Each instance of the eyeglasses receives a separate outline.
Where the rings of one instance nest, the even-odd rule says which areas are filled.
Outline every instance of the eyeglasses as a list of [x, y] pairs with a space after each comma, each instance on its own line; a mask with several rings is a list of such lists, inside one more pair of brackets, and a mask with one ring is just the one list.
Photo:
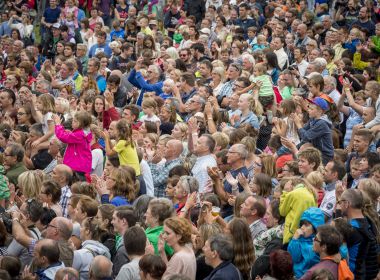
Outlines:
[[26, 115], [28, 113], [18, 112], [17, 113], [18, 116]]
[[12, 157], [14, 155], [4, 153], [4, 156], [7, 157]]
[[50, 224], [48, 224], [47, 227], [51, 227], [57, 229], [58, 229], [58, 227]]
[[313, 239], [314, 242], [316, 242], [320, 243], [322, 241], [318, 239], [316, 235]]
[[342, 199], [338, 201], [337, 202], [338, 205], [344, 202], [347, 202], [347, 200]]

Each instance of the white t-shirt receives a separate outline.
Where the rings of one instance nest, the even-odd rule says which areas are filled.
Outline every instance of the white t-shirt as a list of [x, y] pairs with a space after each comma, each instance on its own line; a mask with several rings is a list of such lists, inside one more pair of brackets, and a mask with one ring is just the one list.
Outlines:
[[101, 177], [103, 173], [104, 159], [103, 153], [101, 149], [95, 149], [91, 151], [92, 155], [92, 169], [91, 174], [94, 174], [100, 177]]
[[48, 124], [49, 121], [53, 121], [53, 113], [51, 112], [47, 112], [47, 113], [43, 115], [42, 126], [42, 128], [45, 135], [47, 133], [49, 129]]

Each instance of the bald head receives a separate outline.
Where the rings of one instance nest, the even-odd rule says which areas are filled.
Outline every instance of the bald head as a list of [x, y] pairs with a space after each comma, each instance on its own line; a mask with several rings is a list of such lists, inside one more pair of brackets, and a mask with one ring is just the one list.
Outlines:
[[63, 240], [69, 240], [72, 235], [73, 229], [73, 223], [69, 219], [62, 217], [57, 217], [53, 219], [52, 222], [56, 223], [59, 230], [60, 239]]
[[174, 139], [173, 140], [169, 140], [166, 145], [166, 159], [172, 160], [173, 159], [178, 158], [181, 154], [183, 150], [183, 145], [181, 141]]
[[96, 256], [93, 260], [90, 267], [89, 274], [89, 279], [92, 280], [96, 280], [101, 279], [108, 278], [112, 276], [112, 268], [113, 264], [112, 263], [109, 259], [104, 256]]
[[302, 38], [306, 35], [307, 29], [307, 28], [306, 24], [302, 24], [304, 23], [300, 24], [297, 27], [297, 33], [298, 37]]
[[62, 187], [69, 184], [72, 178], [73, 174], [72, 169], [68, 166], [64, 164], [58, 164], [53, 170], [53, 174], [56, 176], [52, 176], [52, 179], [55, 181]]
[[115, 75], [119, 77], [121, 80], [122, 76], [122, 72], [119, 70], [112, 70], [110, 74], [111, 75]]

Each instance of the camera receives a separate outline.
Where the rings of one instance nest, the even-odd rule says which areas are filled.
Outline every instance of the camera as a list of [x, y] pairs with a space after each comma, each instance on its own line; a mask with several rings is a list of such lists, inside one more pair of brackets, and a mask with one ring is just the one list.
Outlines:
[[9, 212], [5, 212], [4, 209], [0, 209], [0, 218], [2, 221], [5, 227], [7, 232], [10, 234], [12, 234], [12, 217], [10, 213]]

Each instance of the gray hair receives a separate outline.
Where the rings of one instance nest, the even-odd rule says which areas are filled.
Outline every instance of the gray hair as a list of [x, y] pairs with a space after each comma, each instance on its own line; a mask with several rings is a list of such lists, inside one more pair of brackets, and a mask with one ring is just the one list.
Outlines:
[[243, 62], [246, 58], [250, 63], [255, 64], [255, 60], [253, 56], [249, 54], [243, 54], [241, 57], [241, 58]]
[[208, 240], [212, 251], [216, 251], [218, 254], [220, 259], [224, 261], [229, 261], [233, 259], [234, 255], [233, 249], [233, 245], [232, 241], [229, 236], [228, 236], [224, 234], [216, 234], [211, 236]]
[[45, 91], [50, 92], [52, 90], [51, 83], [47, 80], [43, 79], [45, 80], [40, 80], [39, 82], [41, 86], [42, 86]]
[[245, 160], [248, 156], [248, 152], [245, 145], [240, 143], [238, 144], [233, 145], [235, 146], [237, 151], [241, 157], [241, 158]]
[[326, 76], [324, 77], [325, 81], [325, 85], [327, 83], [331, 84], [335, 89], [337, 86], [337, 82], [335, 77], [331, 76]]
[[196, 192], [199, 190], [199, 184], [198, 180], [194, 177], [185, 175], [180, 177], [179, 181], [183, 189], [189, 194]]
[[11, 143], [6, 146], [10, 148], [10, 155], [12, 156], [16, 156], [17, 158], [17, 162], [22, 162], [22, 159], [23, 161], [25, 151], [23, 147], [19, 144], [15, 143]]
[[327, 61], [323, 58], [319, 57], [317, 57], [312, 64], [319, 68], [322, 72], [324, 70], [327, 65]]

